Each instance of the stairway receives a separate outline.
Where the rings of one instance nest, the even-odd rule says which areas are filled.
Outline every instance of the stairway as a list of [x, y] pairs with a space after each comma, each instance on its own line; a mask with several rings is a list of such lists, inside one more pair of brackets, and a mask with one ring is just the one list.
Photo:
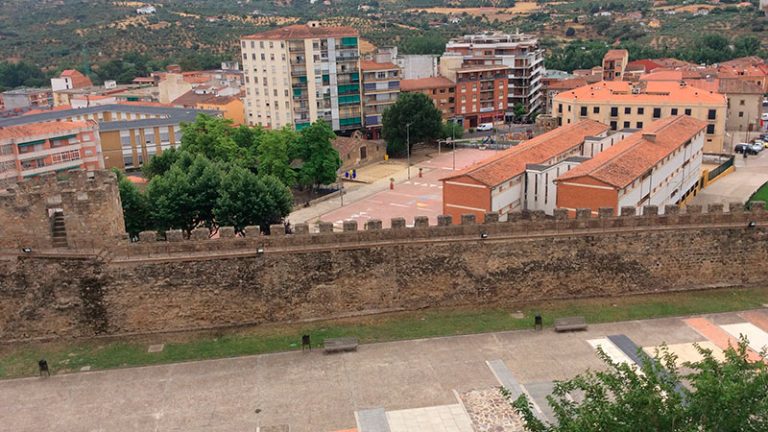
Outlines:
[[66, 234], [66, 229], [64, 220], [64, 216], [62, 212], [57, 212], [53, 214], [52, 229], [52, 242], [54, 248], [64, 248], [68, 247], [68, 244]]

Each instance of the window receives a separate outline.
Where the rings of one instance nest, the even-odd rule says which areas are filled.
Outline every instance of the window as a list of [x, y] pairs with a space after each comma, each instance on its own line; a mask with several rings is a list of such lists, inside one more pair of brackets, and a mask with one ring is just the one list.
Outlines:
[[744, 113], [740, 111], [738, 114], [738, 117], [741, 118], [743, 117]]
[[708, 112], [708, 117], [707, 115], [708, 120], [715, 120], [716, 118], [716, 110], [714, 109], [709, 109]]
[[671, 111], [671, 115], [675, 116], [678, 115], [678, 108], [672, 108]]
[[260, 56], [261, 60], [266, 60], [265, 54], [263, 53], [261, 53]]
[[599, 106], [595, 106], [594, 108], [593, 106], [593, 114], [599, 114], [600, 110], [600, 107]]
[[692, 112], [693, 111], [689, 108], [684, 110], [684, 114], [690, 116]]
[[638, 107], [637, 110], [638, 115], [644, 115], [644, 108], [642, 107]]
[[623, 128], [630, 128], [631, 126], [630, 127], [630, 123], [629, 121], [625, 121], [623, 124]]
[[611, 130], [616, 130], [617, 128], [617, 123], [616, 121], [612, 121], [611, 120], [610, 125]]
[[714, 124], [711, 124], [707, 125], [706, 133], [709, 134], [714, 134], [715, 132], [715, 126]]
[[562, 113], [563, 112], [562, 109], [562, 104], [558, 104], [558, 113]]
[[661, 108], [653, 108], [653, 118], [656, 119], [660, 118], [661, 116]]
[[641, 129], [643, 126], [643, 122], [637, 122], [636, 124], [636, 128]]
[[586, 116], [587, 114], [587, 107], [581, 107], [580, 110], [580, 115], [582, 116]]
[[744, 106], [745, 104], [745, 100], [741, 99], [739, 104], [740, 106]]
[[618, 107], [611, 107], [610, 114], [611, 117], [615, 117], [618, 116]]
[[628, 114], [627, 115], [631, 114], [631, 107], [625, 107], [624, 110], [624, 114]]

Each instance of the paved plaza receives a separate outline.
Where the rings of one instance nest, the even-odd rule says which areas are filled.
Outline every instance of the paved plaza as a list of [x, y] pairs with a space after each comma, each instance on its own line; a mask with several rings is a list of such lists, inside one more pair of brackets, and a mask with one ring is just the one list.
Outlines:
[[740, 334], [748, 335], [754, 353], [768, 343], [768, 309], [747, 312], [593, 325], [585, 332], [557, 334], [550, 329], [517, 331], [361, 345], [357, 352], [327, 355], [318, 350], [275, 354], [137, 368], [56, 375], [51, 377], [0, 381], [0, 431], [257, 431], [327, 432], [344, 430], [404, 432], [462, 432], [491, 430], [520, 431], [520, 423], [493, 388], [503, 384], [515, 394], [526, 393], [532, 397], [542, 419], [552, 418], [544, 397], [551, 391], [554, 380], [567, 379], [590, 368], [602, 368], [594, 349], [600, 345], [615, 361], [638, 362], [637, 348], [652, 351], [664, 341], [689, 361], [697, 356], [692, 344], [698, 342], [719, 351]]
[[735, 171], [719, 179], [705, 188], [692, 200], [691, 204], [705, 205], [712, 204], [722, 204], [726, 205], [732, 202], [746, 202], [755, 191], [768, 181], [768, 149], [755, 156], [750, 156], [746, 159], [737, 154], [735, 158]]
[[[344, 220], [357, 220], [360, 230], [369, 219], [381, 219], [385, 228], [389, 227], [391, 217], [405, 217], [408, 224], [412, 224], [415, 216], [429, 216], [431, 224], [436, 224], [436, 217], [442, 213], [442, 183], [438, 180], [453, 172], [454, 162], [454, 153], [449, 150], [438, 155], [436, 149], [430, 157], [422, 157], [412, 163], [409, 180], [407, 165], [403, 160], [390, 161], [363, 168], [358, 173], [359, 178], [369, 183], [363, 184], [348, 184], [343, 207], [340, 198], [334, 198], [314, 205], [310, 208], [299, 209], [290, 215], [289, 219], [292, 223], [305, 222], [311, 223], [319, 220], [332, 222], [339, 231]], [[490, 157], [498, 152], [493, 150], [459, 149], [455, 152], [455, 166], [457, 170]], [[394, 189], [390, 190], [390, 177], [395, 179]], [[420, 167], [422, 171], [422, 177], [418, 177]]]

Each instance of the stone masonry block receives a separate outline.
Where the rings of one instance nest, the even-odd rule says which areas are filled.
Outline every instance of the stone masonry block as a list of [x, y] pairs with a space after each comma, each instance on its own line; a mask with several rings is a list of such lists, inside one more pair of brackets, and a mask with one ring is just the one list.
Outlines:
[[414, 219], [414, 227], [417, 228], [428, 228], [429, 226], [429, 220], [427, 216], [416, 216]]
[[297, 235], [308, 235], [309, 233], [309, 227], [307, 223], [298, 223], [294, 225], [294, 234]]
[[679, 214], [679, 206], [672, 204], [666, 204], [664, 208], [664, 214], [668, 216], [677, 215]]
[[401, 217], [391, 218], [391, 225], [390, 225], [392, 229], [403, 229], [406, 227], [406, 223], [405, 218]]
[[724, 211], [724, 205], [722, 204], [718, 204], [712, 203], [714, 204], [709, 204], [707, 207], [707, 213], [712, 214], [722, 214]]
[[568, 210], [559, 208], [558, 209], [554, 209], [553, 214], [555, 220], [559, 221], [563, 221], [568, 219]]
[[281, 224], [271, 224], [269, 230], [270, 228], [270, 236], [274, 237], [277, 236], [285, 236], [285, 225]]
[[191, 240], [199, 241], [204, 240], [208, 240], [209, 238], [210, 231], [206, 228], [196, 228], [192, 230], [190, 237]]
[[532, 220], [541, 220], [546, 219], [546, 215], [545, 211], [541, 210], [533, 210], [529, 212], [529, 218]]
[[355, 220], [347, 220], [343, 221], [343, 231], [346, 232], [353, 232], [358, 231], [358, 222]]
[[636, 208], [631, 206], [623, 206], [625, 207], [621, 207], [620, 216], [625, 217], [637, 216], [636, 215]]
[[377, 230], [381, 230], [383, 225], [381, 220], [379, 219], [372, 219], [367, 221], [365, 225], [365, 229], [369, 231]]
[[700, 205], [688, 205], [687, 204], [685, 213], [690, 214], [701, 214], [702, 212], [702, 206]]
[[495, 223], [499, 222], [499, 216], [498, 212], [486, 212], [484, 216], [484, 223], [486, 224]]
[[139, 238], [140, 242], [144, 243], [145, 242], [153, 242], [157, 241], [157, 233], [154, 231], [141, 231], [139, 234]]
[[245, 236], [254, 238], [259, 236], [261, 233], [260, 226], [256, 225], [250, 225], [252, 226], [247, 226], [244, 228]]
[[170, 230], [166, 231], [166, 237], [167, 241], [172, 242], [180, 242], [184, 240], [183, 230], [175, 229], [177, 230]]
[[219, 234], [220, 238], [234, 238], [235, 236], [235, 231], [234, 227], [229, 226], [219, 227]]
[[452, 225], [452, 216], [450, 215], [438, 215], [437, 220], [437, 225], [440, 226], [448, 226]]
[[519, 221], [523, 219], [523, 215], [521, 211], [516, 211], [508, 214], [507, 219], [508, 222], [515, 222]]
[[592, 210], [588, 208], [578, 208], [580, 209], [576, 209], [576, 219], [590, 219], [592, 216]]
[[474, 214], [462, 214], [461, 217], [461, 225], [473, 225], [476, 223], [476, 219]]
[[613, 216], [614, 210], [613, 208], [609, 207], [602, 207], [598, 209], [598, 217], [601, 218], [609, 218]]
[[657, 216], [659, 212], [658, 211], [658, 206], [654, 205], [647, 205], [643, 207], [643, 216], [649, 217], [653, 216]]
[[742, 213], [744, 210], [744, 204], [740, 202], [733, 202], [729, 203], [729, 212], [732, 213]]
[[329, 222], [320, 222], [318, 226], [319, 228], [319, 232], [322, 233], [333, 233], [334, 229], [334, 227], [333, 223]]

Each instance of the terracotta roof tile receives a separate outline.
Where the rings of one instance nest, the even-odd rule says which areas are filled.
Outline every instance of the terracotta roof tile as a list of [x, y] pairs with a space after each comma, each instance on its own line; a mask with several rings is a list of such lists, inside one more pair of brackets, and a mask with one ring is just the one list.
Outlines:
[[401, 91], [413, 91], [436, 88], [454, 87], [455, 83], [444, 77], [429, 77], [427, 78], [401, 80], [400, 85]]
[[583, 143], [586, 137], [598, 135], [607, 131], [609, 127], [596, 121], [585, 120], [575, 124], [560, 127], [526, 141], [516, 146], [501, 152], [488, 159], [482, 161], [441, 180], [447, 180], [466, 176], [490, 187], [500, 184], [524, 172], [528, 164], [538, 164], [543, 163]]
[[[688, 104], [726, 105], [726, 100], [724, 95], [681, 84], [680, 82], [668, 81], [646, 81], [638, 84], [622, 81], [601, 81], [601, 82], [558, 94], [555, 100], [566, 100], [571, 101], [576, 100], [586, 102], [601, 102], [610, 101], [614, 103], [658, 103], [667, 104], [671, 101]], [[639, 87], [639, 93], [632, 93], [633, 86]]]
[[587, 85], [587, 80], [583, 77], [576, 77], [578, 78], [567, 79], [554, 81], [545, 86], [547, 90], [570, 90]]
[[92, 127], [97, 123], [90, 121], [58, 121], [56, 122], [51, 122], [33, 123], [21, 125], [5, 127], [0, 127], [0, 139], [22, 139], [26, 137], [33, 137], [45, 135], [64, 134], [68, 132], [80, 129]]
[[360, 64], [361, 70], [366, 71], [382, 70], [386, 70], [399, 69], [399, 67], [391, 62], [387, 62], [381, 63], [373, 61], [367, 60], [361, 60]]
[[607, 52], [604, 57], [604, 60], [619, 60], [624, 58], [624, 57], [629, 55], [629, 52], [625, 49], [612, 49], [608, 51]]
[[301, 24], [297, 24], [242, 37], [243, 39], [266, 40], [288, 40], [331, 37], [350, 37], [359, 36], [359, 32], [353, 28], [340, 26], [338, 27], [324, 26], [312, 27]]
[[[558, 177], [556, 181], [560, 181], [584, 177], [590, 177], [618, 189], [626, 187], [671, 153], [683, 145], [697, 134], [706, 128], [706, 122], [686, 116], [674, 116], [655, 121], [642, 130], [631, 135], [620, 142], [592, 158]], [[656, 134], [653, 138], [649, 139], [648, 134]]]

